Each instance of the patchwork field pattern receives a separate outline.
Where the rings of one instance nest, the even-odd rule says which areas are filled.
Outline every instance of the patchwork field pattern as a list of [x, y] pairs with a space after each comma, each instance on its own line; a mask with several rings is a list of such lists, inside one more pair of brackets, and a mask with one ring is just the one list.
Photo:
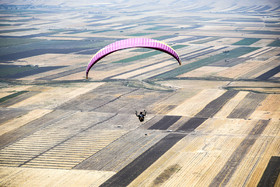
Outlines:
[[[44, 4], [26, 4], [8, 3], [4, 1], [0, 3], [0, 168], [0, 186], [179, 186], [280, 186], [280, 72], [279, 19], [280, 5], [276, 3], [253, 5], [225, 1], [225, 3], [213, 2], [213, 6], [207, 2], [190, 4], [183, 1], [161, 3], [137, 2], [129, 0], [125, 3], [104, 0], [104, 3], [86, 3], [82, 0], [78, 7], [74, 2], [61, 4], [57, 0]], [[182, 61], [181, 67], [169, 54], [149, 49], [127, 49], [110, 54], [94, 65], [89, 74], [89, 80], [85, 79], [86, 66], [94, 54], [103, 47], [115, 41], [135, 37], [147, 37], [163, 41], [174, 48], [178, 53]], [[134, 112], [147, 110], [144, 122], [140, 123]], [[166, 14], [166, 8], [175, 14]]]

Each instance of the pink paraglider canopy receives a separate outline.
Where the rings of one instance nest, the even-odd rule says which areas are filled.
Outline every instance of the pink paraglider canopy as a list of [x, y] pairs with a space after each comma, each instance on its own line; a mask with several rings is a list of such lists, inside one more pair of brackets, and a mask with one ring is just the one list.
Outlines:
[[93, 65], [101, 59], [109, 54], [123, 49], [139, 47], [144, 48], [149, 48], [159, 50], [163, 52], [167, 53], [174, 57], [178, 62], [181, 66], [181, 63], [180, 59], [178, 55], [173, 48], [162, 42], [153, 39], [145, 38], [129, 38], [131, 39], [126, 39], [118, 41], [115, 42], [106, 46], [96, 53], [91, 60], [88, 65], [86, 71], [86, 78], [88, 78], [88, 74]]

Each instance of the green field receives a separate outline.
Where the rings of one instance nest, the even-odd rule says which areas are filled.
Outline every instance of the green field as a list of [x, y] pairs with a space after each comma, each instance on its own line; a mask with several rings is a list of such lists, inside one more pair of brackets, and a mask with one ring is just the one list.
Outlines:
[[167, 28], [170, 28], [172, 26], [156, 26], [152, 27], [145, 30], [162, 30], [163, 28], [163, 30]]
[[26, 44], [38, 42], [44, 41], [39, 39], [22, 38], [0, 38], [0, 47], [7, 47], [14, 46], [22, 44]]
[[260, 40], [261, 39], [255, 38], [245, 38], [241, 40], [231, 45], [250, 45]]
[[16, 92], [7, 96], [0, 98], [0, 103], [1, 103], [7, 100], [15, 97], [25, 93], [29, 91], [18, 91], [20, 92]]
[[280, 40], [276, 40], [274, 41], [267, 46], [279, 47], [280, 45]]
[[24, 66], [6, 65], [0, 65], [0, 77], [5, 77], [10, 75], [14, 75], [15, 74], [24, 72], [29, 71], [40, 68], [37, 66], [32, 66], [28, 65]]

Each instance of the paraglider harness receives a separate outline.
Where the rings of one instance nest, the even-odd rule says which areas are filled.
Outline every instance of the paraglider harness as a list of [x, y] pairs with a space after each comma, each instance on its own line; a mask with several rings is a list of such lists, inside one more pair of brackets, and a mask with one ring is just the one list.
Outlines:
[[137, 117], [138, 117], [140, 122], [143, 122], [144, 120], [144, 116], [146, 116], [146, 112], [144, 109], [144, 113], [142, 112], [141, 111], [139, 115], [138, 116], [137, 111], [135, 113]]

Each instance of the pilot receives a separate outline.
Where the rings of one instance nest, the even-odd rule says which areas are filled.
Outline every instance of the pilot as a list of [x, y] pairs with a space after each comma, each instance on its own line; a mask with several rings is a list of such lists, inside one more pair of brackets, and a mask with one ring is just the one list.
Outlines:
[[144, 112], [140, 112], [140, 113], [138, 116], [137, 111], [135, 113], [137, 117], [138, 117], [140, 122], [143, 122], [144, 120], [145, 115], [146, 117], [146, 112], [144, 109]]

